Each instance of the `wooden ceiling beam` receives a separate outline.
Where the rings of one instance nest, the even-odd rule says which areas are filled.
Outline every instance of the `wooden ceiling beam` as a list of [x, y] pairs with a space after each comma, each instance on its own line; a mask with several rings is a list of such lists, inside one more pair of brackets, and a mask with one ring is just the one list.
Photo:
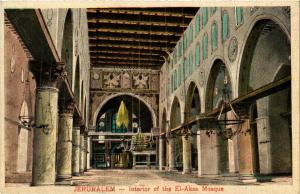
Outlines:
[[105, 65], [105, 64], [108, 65], [123, 65], [121, 66], [128, 65], [133, 65], [137, 67], [142, 66], [142, 65], [145, 66], [160, 66], [163, 64], [161, 63], [155, 63], [143, 62], [141, 61], [140, 63], [128, 61], [118, 61], [109, 60], [105, 61], [92, 61], [90, 62], [94, 65], [102, 65], [100, 64]]
[[162, 57], [158, 56], [142, 55], [137, 54], [139, 53], [133, 54], [119, 54], [121, 53], [115, 54], [108, 54], [100, 53], [102, 54], [92, 55], [90, 57], [91, 59], [104, 58], [112, 58], [119, 59], [134, 60], [138, 60], [139, 58], [139, 57], [144, 60], [157, 61], [164, 61]]
[[141, 38], [134, 38], [118, 37], [113, 36], [109, 37], [103, 37], [101, 36], [97, 37], [89, 37], [90, 43], [96, 43], [100, 40], [101, 41], [106, 41], [104, 40], [111, 41], [120, 41], [133, 42], [150, 43], [167, 43], [174, 44], [178, 43], [175, 41], [171, 41], [160, 39], [162, 40], [157, 40]]
[[88, 25], [89, 29], [109, 29], [124, 30], [133, 31], [135, 32], [144, 31], [152, 33], [153, 32], [161, 33], [178, 34], [182, 34], [184, 30], [184, 28], [174, 27], [156, 26], [151, 26], [133, 25], [128, 25], [118, 24], [110, 23], [112, 24], [106, 23], [95, 23], [91, 24], [91, 23]]
[[89, 12], [87, 14], [88, 19], [99, 19], [117, 21], [132, 21], [147, 22], [147, 23], [151, 21], [153, 23], [170, 23], [172, 26], [175, 22], [175, 24], [179, 24], [182, 26], [189, 25], [191, 19], [189, 18], [173, 17], [169, 16], [167, 17], [143, 15], [139, 15], [138, 17], [135, 15], [130, 15], [111, 13], [101, 13], [97, 12], [93, 13]]
[[140, 56], [138, 55], [145, 57], [145, 56], [156, 57], [161, 57], [161, 54], [157, 53], [149, 52], [139, 52], [141, 53], [128, 51], [116, 50], [118, 51], [114, 50], [108, 50], [110, 51], [106, 50], [107, 51], [99, 50], [95, 50], [91, 52], [90, 51], [90, 56], [106, 55], [108, 54], [112, 55], [116, 54], [120, 55], [135, 56]]
[[125, 29], [127, 28], [121, 29], [117, 29], [109, 27], [104, 28], [104, 27], [99, 28], [95, 29], [91, 29], [90, 26], [88, 32], [106, 32], [113, 33], [130, 34], [134, 34], [138, 35], [140, 34], [149, 35], [153, 35], [170, 36], [175, 36], [179, 37], [183, 34], [177, 32], [173, 32], [163, 31], [164, 30], [158, 31], [142, 30], [136, 29], [138, 30], [132, 29]]
[[131, 45], [121, 44], [104, 43], [100, 43], [102, 44], [92, 45], [90, 45], [90, 50], [95, 50], [96, 48], [96, 51], [99, 47], [116, 48], [122, 48], [131, 49], [146, 50], [150, 51], [152, 50], [161, 51], [165, 51], [163, 52], [168, 51], [168, 52], [172, 49], [167, 47], [151, 46], [152, 47], [148, 46]]
[[109, 52], [113, 52], [111, 51], [118, 52], [124, 52], [137, 53], [146, 54], [146, 53], [150, 54], [150, 53], [154, 55], [162, 55], [166, 54], [165, 51], [157, 50], [151, 50], [151, 52], [148, 50], [132, 48], [123, 48], [119, 47], [117, 48], [113, 48], [113, 49], [106, 46], [98, 45], [97, 49], [90, 49], [90, 53], [92, 54], [94, 53]]
[[176, 17], [193, 18], [194, 16], [194, 14], [190, 12], [184, 12], [178, 8], [177, 11], [171, 11], [167, 9], [160, 9], [162, 10], [156, 9], [149, 9], [151, 8], [143, 9], [133, 8], [133, 9], [107, 8], [90, 8], [92, 9], [88, 9], [87, 12], [98, 13], [96, 12], [103, 13], [110, 13], [123, 14], [142, 15], [146, 15], [161, 16], [165, 17], [167, 16]]
[[151, 26], [168, 27], [178, 27], [185, 28], [189, 25], [185, 23], [170, 22], [160, 21], [161, 22], [149, 21], [129, 20], [124, 19], [106, 19], [100, 18], [98, 19], [94, 18], [90, 18], [92, 19], [88, 19], [88, 23], [93, 24], [101, 23], [108, 24], [112, 24], [129, 25], [134, 25]]
[[159, 70], [161, 67], [161, 65], [138, 65], [140, 66], [134, 65], [129, 65], [111, 64], [105, 63], [107, 64], [92, 64], [92, 67], [95, 68], [106, 68], [123, 69], [127, 68], [132, 69], [144, 69]]
[[126, 56], [128, 57], [120, 56], [106, 56], [101, 55], [97, 56], [91, 56], [91, 60], [104, 60], [104, 61], [108, 59], [124, 60], [129, 61], [140, 61], [138, 60], [142, 61], [155, 62], [164, 62], [164, 60], [163, 59], [151, 58], [138, 57], [134, 57]]
[[109, 32], [105, 32], [93, 31], [94, 32], [89, 32], [89, 38], [92, 39], [97, 39], [97, 37], [106, 38], [112, 38], [110, 37], [117, 38], [121, 38], [133, 40], [138, 40], [142, 41], [144, 40], [159, 41], [177, 43], [179, 36], [163, 36], [159, 35], [139, 34], [138, 36], [135, 34], [126, 34]]
[[89, 43], [90, 47], [97, 47], [97, 45], [115, 45], [120, 46], [135, 47], [137, 46], [142, 47], [149, 48], [149, 50], [152, 50], [152, 48], [157, 49], [166, 49], [170, 50], [176, 46], [176, 44], [165, 43], [161, 43], [137, 42], [118, 41], [111, 40], [100, 40], [102, 41], [97, 41], [91, 42]]

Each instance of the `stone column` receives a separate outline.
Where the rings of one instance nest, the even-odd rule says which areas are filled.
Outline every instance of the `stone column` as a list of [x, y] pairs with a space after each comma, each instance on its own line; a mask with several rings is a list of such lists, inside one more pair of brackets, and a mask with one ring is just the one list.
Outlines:
[[75, 176], [79, 176], [80, 172], [80, 127], [75, 127], [73, 128], [72, 137], [73, 144], [72, 151], [72, 175]]
[[187, 135], [182, 136], [183, 152], [183, 174], [186, 174], [191, 173], [192, 169], [191, 171], [191, 136], [187, 134]]
[[84, 133], [80, 134], [80, 175], [83, 175], [84, 171], [84, 134], [82, 134]]
[[74, 110], [73, 104], [69, 104], [67, 108], [63, 108], [63, 109], [59, 115], [59, 126], [58, 133], [57, 154], [57, 181], [60, 181], [69, 182], [71, 177], [72, 171], [72, 138], [73, 116], [73, 108]]
[[87, 170], [87, 137], [85, 134], [84, 139], [84, 151], [83, 149], [84, 155], [84, 172], [88, 171]]
[[57, 119], [58, 105], [58, 90], [57, 88], [45, 86], [46, 87], [38, 87], [36, 90], [35, 121], [36, 126], [34, 130], [33, 150], [32, 181], [32, 186], [45, 185], [51, 185], [55, 183], [55, 170], [56, 148]]
[[165, 138], [162, 136], [160, 136], [159, 139], [159, 170], [162, 171], [163, 169], [164, 159], [165, 155], [164, 157], [165, 149], [164, 151]]
[[87, 170], [91, 169], [90, 168], [90, 164], [91, 150], [91, 137], [87, 137]]
[[170, 137], [168, 138], [169, 144], [168, 143], [169, 150], [168, 148], [169, 152], [169, 168], [168, 170], [170, 171], [175, 170], [175, 155], [174, 142], [175, 144], [174, 139], [175, 141], [174, 137]]
[[202, 155], [201, 148], [202, 148], [201, 143], [201, 132], [199, 129], [197, 132], [197, 145], [198, 161], [198, 177], [201, 177], [202, 175], [202, 161], [201, 157], [202, 159]]
[[133, 154], [133, 169], [137, 168], [136, 167], [136, 156], [137, 155]]

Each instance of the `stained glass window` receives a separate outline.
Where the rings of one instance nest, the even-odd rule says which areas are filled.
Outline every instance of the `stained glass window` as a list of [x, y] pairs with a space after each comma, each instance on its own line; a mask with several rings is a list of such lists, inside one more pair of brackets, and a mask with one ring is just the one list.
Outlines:
[[202, 47], [203, 47], [202, 50], [202, 58], [204, 61], [207, 57], [208, 51], [208, 39], [207, 34], [204, 34], [203, 38]]
[[201, 16], [197, 15], [195, 21], [195, 30], [197, 36], [200, 31], [200, 17]]
[[195, 64], [196, 66], [200, 65], [200, 44], [198, 43], [195, 50]]
[[237, 26], [241, 25], [243, 21], [243, 11], [242, 7], [235, 7], [235, 22]]
[[224, 10], [222, 17], [222, 36], [223, 40], [226, 40], [228, 38], [229, 34], [229, 16], [227, 12], [225, 11]]
[[189, 30], [189, 39], [191, 45], [193, 41], [193, 27], [194, 26], [190, 25]]
[[188, 62], [187, 58], [184, 58], [184, 79], [187, 79], [188, 69]]
[[184, 54], [186, 52], [187, 46], [187, 37], [186, 33], [184, 33], [183, 38], [183, 48]]
[[181, 82], [181, 70], [182, 72], [181, 64], [179, 64], [178, 67], [178, 86], [180, 86]]
[[111, 125], [112, 133], [125, 133], [127, 131], [126, 127], [124, 127], [118, 128], [116, 125], [116, 119], [117, 113], [114, 113], [112, 116]]
[[202, 25], [204, 28], [207, 23], [208, 19], [208, 8], [204, 7], [202, 10]]
[[179, 61], [182, 55], [182, 41], [180, 41], [178, 45], [178, 49], [177, 47], [178, 53], [178, 61]]
[[190, 72], [189, 71], [190, 75], [193, 73], [193, 54], [191, 51], [189, 58], [189, 70]]
[[213, 14], [217, 11], [217, 7], [211, 7], [211, 14]]
[[175, 69], [174, 74], [174, 90], [178, 89], [177, 88], [177, 71]]
[[212, 25], [211, 30], [212, 45], [212, 50], [213, 50], [217, 48], [217, 24], [215, 21]]

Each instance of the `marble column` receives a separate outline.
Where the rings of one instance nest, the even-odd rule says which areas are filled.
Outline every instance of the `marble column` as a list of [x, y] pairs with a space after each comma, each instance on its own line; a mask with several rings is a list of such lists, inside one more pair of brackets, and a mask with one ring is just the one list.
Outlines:
[[87, 170], [91, 169], [90, 168], [90, 164], [91, 152], [91, 137], [87, 137]]
[[186, 174], [191, 173], [192, 169], [191, 171], [191, 136], [189, 135], [186, 135], [182, 136], [183, 151], [182, 155], [183, 153], [183, 174]]
[[165, 137], [161, 136], [159, 138], [159, 170], [162, 171], [163, 169], [164, 161], [165, 157], [164, 154], [165, 152], [164, 147], [165, 141]]
[[55, 183], [56, 173], [55, 175], [56, 143], [57, 124], [58, 100], [58, 90], [57, 88], [45, 86], [46, 87], [38, 87], [36, 90], [35, 118], [35, 122], [36, 126], [34, 130], [33, 151], [32, 179], [32, 186], [45, 185], [51, 185]]
[[170, 171], [175, 170], [175, 145], [174, 147], [175, 142], [175, 138], [171, 137], [168, 138], [169, 144], [168, 143], [169, 150], [168, 148], [169, 152], [169, 168], [168, 170]]
[[74, 127], [72, 133], [72, 139], [73, 143], [72, 152], [72, 175], [75, 176], [79, 176], [80, 172], [80, 127]]
[[83, 149], [84, 155], [84, 172], [88, 171], [87, 170], [87, 137], [85, 134], [84, 139], [84, 151]]
[[57, 181], [70, 181], [71, 176], [72, 172], [72, 138], [73, 116], [73, 108], [68, 108], [70, 109], [63, 109], [59, 115], [58, 139], [57, 148]]
[[197, 133], [197, 151], [198, 155], [197, 153], [198, 157], [198, 177], [201, 177], [202, 175], [202, 155], [201, 148], [202, 150], [201, 141], [201, 130], [198, 130]]
[[80, 134], [80, 174], [82, 175], [84, 172], [84, 134]]

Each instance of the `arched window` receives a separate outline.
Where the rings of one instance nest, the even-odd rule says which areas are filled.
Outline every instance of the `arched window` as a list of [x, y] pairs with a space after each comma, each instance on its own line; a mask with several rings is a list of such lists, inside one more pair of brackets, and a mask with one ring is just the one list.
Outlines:
[[208, 19], [208, 8], [206, 7], [205, 6], [202, 10], [202, 25], [204, 28], [207, 23]]
[[180, 86], [181, 82], [181, 72], [182, 71], [181, 67], [182, 69], [181, 64], [179, 64], [178, 67], [178, 86]]
[[212, 7], [210, 8], [211, 12], [211, 16], [212, 15], [217, 11], [217, 7]]
[[193, 54], [194, 53], [190, 52], [189, 59], [189, 74], [191, 75], [193, 72]]
[[208, 49], [208, 37], [206, 33], [205, 33], [203, 37], [202, 48], [203, 46], [202, 51], [202, 58], [203, 60], [207, 59]]
[[196, 15], [195, 23], [195, 27], [196, 37], [199, 33], [200, 31], [200, 16], [198, 15]]
[[182, 41], [179, 41], [178, 48], [177, 47], [178, 55], [178, 61], [179, 61], [182, 55]]
[[212, 41], [211, 39], [212, 43], [212, 50], [215, 50], [217, 47], [217, 24], [215, 21], [212, 25], [211, 30], [211, 37]]
[[235, 7], [235, 20], [236, 26], [238, 26], [242, 24], [243, 20], [243, 8], [241, 7]]
[[177, 62], [177, 47], [175, 47], [172, 54], [173, 59], [173, 63], [176, 64]]
[[188, 69], [188, 62], [187, 58], [184, 58], [184, 79], [186, 80], [187, 79]]
[[189, 28], [189, 43], [192, 44], [193, 42], [193, 25], [191, 24]]
[[186, 31], [183, 36], [183, 51], [185, 54], [187, 47], [187, 38]]
[[175, 69], [174, 74], [174, 90], [178, 89], [177, 88], [177, 71]]
[[195, 65], [198, 66], [200, 65], [200, 44], [198, 43], [195, 50]]
[[171, 93], [172, 93], [174, 89], [174, 85], [173, 74], [171, 74]]
[[228, 11], [224, 11], [222, 17], [222, 37], [223, 41], [227, 39], [229, 36], [229, 16], [227, 12]]

